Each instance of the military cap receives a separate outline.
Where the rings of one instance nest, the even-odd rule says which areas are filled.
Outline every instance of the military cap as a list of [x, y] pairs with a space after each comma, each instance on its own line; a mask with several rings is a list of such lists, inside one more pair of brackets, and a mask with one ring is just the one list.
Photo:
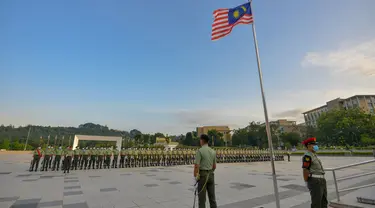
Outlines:
[[314, 137], [312, 137], [307, 139], [303, 141], [302, 140], [302, 144], [306, 146], [309, 144], [316, 144], [317, 142], [316, 143], [316, 138]]

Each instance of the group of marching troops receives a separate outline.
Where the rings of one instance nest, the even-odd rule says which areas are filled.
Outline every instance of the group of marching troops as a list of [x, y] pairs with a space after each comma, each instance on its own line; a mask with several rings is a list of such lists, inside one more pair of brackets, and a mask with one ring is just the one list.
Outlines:
[[[197, 149], [180, 149], [170, 150], [143, 148], [133, 148], [117, 150], [116, 148], [98, 148], [94, 147], [81, 149], [78, 147], [73, 151], [70, 146], [65, 149], [61, 147], [56, 148], [50, 146], [43, 150], [40, 147], [33, 151], [33, 159], [30, 165], [29, 171], [37, 171], [41, 159], [42, 159], [40, 171], [46, 171], [50, 170], [55, 171], [59, 171], [61, 160], [62, 162], [62, 170], [69, 173], [69, 170], [95, 169], [124, 168], [139, 167], [162, 166], [169, 166], [194, 164], [196, 152]], [[219, 147], [216, 151], [216, 157], [217, 163], [232, 163], [247, 162], [268, 161], [271, 159], [268, 151], [264, 150], [237, 149], [229, 148], [223, 149]], [[276, 150], [274, 153], [274, 160], [279, 161], [284, 160], [285, 152]]]

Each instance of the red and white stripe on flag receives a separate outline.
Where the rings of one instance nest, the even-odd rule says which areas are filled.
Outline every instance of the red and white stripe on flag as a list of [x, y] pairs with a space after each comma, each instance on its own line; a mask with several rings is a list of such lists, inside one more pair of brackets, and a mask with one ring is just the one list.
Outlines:
[[218, 9], [213, 12], [214, 17], [214, 21], [212, 25], [212, 31], [211, 40], [214, 41], [226, 36], [226, 35], [230, 34], [234, 26], [238, 25], [239, 24], [252, 24], [253, 22], [253, 16], [249, 14], [244, 15], [233, 24], [229, 24], [229, 20], [228, 15], [229, 9]]

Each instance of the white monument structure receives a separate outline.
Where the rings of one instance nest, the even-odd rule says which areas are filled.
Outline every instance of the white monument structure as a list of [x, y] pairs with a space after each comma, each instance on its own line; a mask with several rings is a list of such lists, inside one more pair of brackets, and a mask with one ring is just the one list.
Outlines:
[[116, 141], [116, 145], [118, 150], [121, 150], [122, 142], [122, 137], [106, 136], [101, 136], [83, 135], [75, 135], [73, 144], [72, 149], [74, 150], [78, 145], [80, 140], [84, 140], [101, 141]]

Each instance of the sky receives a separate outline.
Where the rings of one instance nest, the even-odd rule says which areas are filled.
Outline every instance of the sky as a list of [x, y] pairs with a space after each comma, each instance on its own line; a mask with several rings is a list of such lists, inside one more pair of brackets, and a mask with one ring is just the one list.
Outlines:
[[[242, 0], [145, 1], [141, 0], [69, 0], [61, 1], [39, 0], [34, 1], [2, 0], [0, 7], [0, 124], [26, 125], [71, 126], [92, 122], [120, 130], [130, 130], [135, 128], [145, 133], [162, 132], [172, 134], [182, 134], [204, 125], [228, 125], [232, 128], [244, 127], [251, 121], [264, 121], [264, 116], [251, 25], [240, 25], [235, 27], [230, 35], [214, 42], [210, 40], [214, 9], [235, 7], [246, 2]], [[375, 0], [369, 0], [327, 0], [304, 1], [297, 0], [279, 1], [253, 0], [253, 12], [256, 26], [268, 111], [270, 119], [288, 119], [303, 122], [302, 112], [325, 104], [328, 100], [347, 97], [357, 94], [375, 94]]]

